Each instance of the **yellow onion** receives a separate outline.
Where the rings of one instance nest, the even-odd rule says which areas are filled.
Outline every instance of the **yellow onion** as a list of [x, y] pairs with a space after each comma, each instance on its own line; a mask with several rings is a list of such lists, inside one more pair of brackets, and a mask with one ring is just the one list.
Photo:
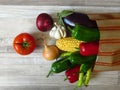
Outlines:
[[42, 52], [43, 57], [47, 60], [53, 60], [57, 58], [59, 54], [59, 49], [54, 45], [50, 45], [44, 44], [44, 48]]

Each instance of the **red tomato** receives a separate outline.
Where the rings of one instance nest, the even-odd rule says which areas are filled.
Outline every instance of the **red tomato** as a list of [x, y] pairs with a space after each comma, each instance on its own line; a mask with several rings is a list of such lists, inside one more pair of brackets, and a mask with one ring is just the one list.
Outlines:
[[14, 40], [13, 45], [14, 48], [16, 52], [22, 55], [26, 55], [31, 53], [32, 52], [33, 52], [36, 47], [36, 42], [34, 38], [32, 38], [34, 37], [27, 33], [22, 33], [18, 35], [17, 35]]
[[94, 42], [82, 43], [80, 45], [80, 54], [84, 56], [86, 56], [97, 55], [98, 54], [99, 46], [99, 42], [98, 41]]

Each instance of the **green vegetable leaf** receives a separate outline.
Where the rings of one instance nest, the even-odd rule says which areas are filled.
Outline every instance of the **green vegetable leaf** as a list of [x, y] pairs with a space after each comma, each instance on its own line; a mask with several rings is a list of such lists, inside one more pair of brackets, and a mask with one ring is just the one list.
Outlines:
[[61, 17], [65, 17], [72, 14], [73, 12], [73, 10], [63, 10], [62, 12], [58, 13]]
[[64, 10], [59, 13], [57, 13], [58, 19], [58, 23], [62, 25], [64, 25], [62, 18], [72, 14], [74, 11], [72, 10]]

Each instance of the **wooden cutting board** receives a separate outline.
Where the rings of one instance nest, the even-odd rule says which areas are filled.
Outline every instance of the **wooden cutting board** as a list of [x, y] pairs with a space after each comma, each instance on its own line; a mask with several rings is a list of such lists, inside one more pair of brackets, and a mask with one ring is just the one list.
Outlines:
[[88, 14], [89, 18], [96, 21], [99, 29], [100, 31], [100, 43], [98, 56], [96, 62], [94, 69], [94, 71], [107, 71], [116, 70], [120, 70], [120, 13], [113, 13], [115, 14], [111, 13], [107, 14], [103, 13], [105, 14]]
[[88, 14], [88, 17], [93, 20], [100, 20], [113, 19], [120, 19], [120, 13], [95, 13], [97, 14], [93, 13], [95, 14]]

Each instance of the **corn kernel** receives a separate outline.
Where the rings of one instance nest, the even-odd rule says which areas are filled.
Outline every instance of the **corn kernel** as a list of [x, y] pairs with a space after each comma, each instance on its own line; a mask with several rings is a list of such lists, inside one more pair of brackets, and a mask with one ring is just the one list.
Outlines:
[[56, 40], [56, 45], [59, 49], [63, 51], [67, 51], [72, 52], [77, 51], [77, 48], [79, 48], [80, 43], [84, 41], [82, 41], [74, 39], [71, 37], [66, 37], [68, 38], [64, 38]]

